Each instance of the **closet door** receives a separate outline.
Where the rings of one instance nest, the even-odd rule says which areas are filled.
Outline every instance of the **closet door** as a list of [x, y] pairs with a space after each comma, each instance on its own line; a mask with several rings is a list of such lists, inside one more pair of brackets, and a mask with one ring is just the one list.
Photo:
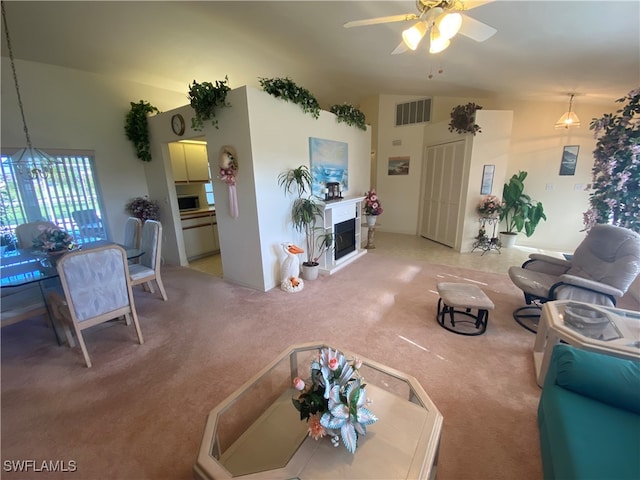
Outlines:
[[425, 154], [425, 162], [424, 175], [422, 183], [422, 193], [423, 203], [422, 207], [421, 236], [454, 248], [458, 230], [462, 189], [461, 183], [463, 177], [465, 140], [460, 141], [427, 147]]

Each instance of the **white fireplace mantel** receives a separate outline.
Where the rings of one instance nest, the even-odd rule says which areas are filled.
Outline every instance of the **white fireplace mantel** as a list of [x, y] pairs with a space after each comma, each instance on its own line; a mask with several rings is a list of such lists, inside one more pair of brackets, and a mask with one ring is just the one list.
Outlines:
[[365, 197], [363, 196], [358, 196], [354, 197], [346, 197], [339, 200], [335, 200], [325, 203], [324, 208], [324, 224], [325, 232], [335, 234], [335, 225], [350, 219], [355, 219], [355, 250], [335, 261], [335, 255], [333, 249], [327, 251], [319, 261], [321, 274], [330, 275], [334, 273], [367, 253], [362, 245], [361, 234], [361, 221], [362, 203]]

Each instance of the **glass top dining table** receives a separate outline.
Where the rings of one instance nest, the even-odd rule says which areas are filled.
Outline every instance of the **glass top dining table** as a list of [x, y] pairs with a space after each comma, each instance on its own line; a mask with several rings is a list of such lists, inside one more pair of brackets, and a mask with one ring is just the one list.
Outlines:
[[[58, 277], [58, 273], [55, 265], [50, 262], [46, 254], [40, 251], [32, 249], [19, 249], [7, 252], [5, 251], [1, 258], [0, 271], [1, 277], [0, 287], [14, 287]], [[84, 250], [114, 244], [106, 239], [82, 244], [79, 248]], [[129, 260], [140, 257], [144, 252], [139, 249], [131, 249], [121, 245], [125, 250]]]

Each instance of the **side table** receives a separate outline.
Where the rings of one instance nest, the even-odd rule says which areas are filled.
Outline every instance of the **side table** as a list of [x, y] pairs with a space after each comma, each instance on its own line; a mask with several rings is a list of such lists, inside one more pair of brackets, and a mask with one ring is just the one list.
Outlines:
[[[496, 235], [496, 228], [499, 223], [499, 218], [495, 217], [480, 217], [479, 221], [480, 225], [479, 233], [473, 245], [472, 252], [477, 248], [482, 250], [482, 255], [489, 251], [494, 250], [501, 254], [501, 241]], [[486, 234], [486, 226], [493, 226], [493, 233], [490, 239]]]

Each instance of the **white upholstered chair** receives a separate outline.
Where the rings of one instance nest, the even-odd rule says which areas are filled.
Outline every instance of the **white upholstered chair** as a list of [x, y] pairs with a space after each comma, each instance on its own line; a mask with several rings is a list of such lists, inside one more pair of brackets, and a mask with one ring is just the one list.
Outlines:
[[138, 319], [131, 287], [125, 250], [117, 245], [108, 245], [102, 247], [76, 251], [65, 255], [58, 261], [57, 268], [65, 298], [54, 292], [48, 295], [53, 314], [63, 326], [64, 332], [70, 347], [74, 347], [75, 343], [70, 327], [72, 327], [82, 351], [87, 367], [92, 365], [83, 337], [82, 331], [98, 324], [124, 316], [128, 326], [133, 320], [139, 343], [144, 344]]
[[144, 252], [140, 259], [139, 263], [130, 265], [129, 270], [132, 285], [143, 284], [151, 293], [155, 292], [153, 285], [154, 280], [157, 285], [164, 301], [168, 300], [166, 293], [160, 274], [161, 256], [162, 236], [162, 226], [160, 222], [155, 220], [146, 220], [142, 226], [141, 243], [140, 248]]
[[30, 318], [42, 315], [48, 315], [47, 307], [41, 290], [37, 283], [16, 287], [4, 287], [0, 289], [1, 297], [0, 301], [1, 313], [0, 325], [3, 327], [11, 325]]
[[142, 222], [139, 218], [133, 217], [128, 217], [125, 224], [124, 239], [123, 244], [126, 248], [135, 249], [139, 249], [140, 247], [141, 234]]
[[23, 249], [32, 247], [34, 239], [40, 235], [45, 228], [59, 228], [57, 225], [49, 221], [37, 221], [18, 225], [15, 229], [15, 233], [17, 240], [18, 248]]

